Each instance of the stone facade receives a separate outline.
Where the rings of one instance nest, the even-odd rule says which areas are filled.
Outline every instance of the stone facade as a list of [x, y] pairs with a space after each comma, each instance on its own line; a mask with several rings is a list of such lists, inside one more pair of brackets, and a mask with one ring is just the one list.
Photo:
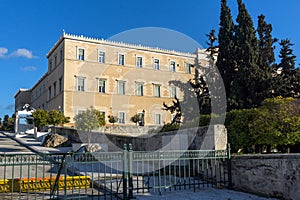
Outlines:
[[[207, 66], [208, 62], [208, 54], [203, 50], [198, 49], [193, 53], [187, 53], [150, 47], [81, 36], [64, 33], [47, 54], [48, 64], [48, 70], [42, 78], [29, 90], [30, 94], [30, 105], [36, 109], [57, 110], [61, 111], [73, 121], [75, 115], [86, 110], [91, 106], [105, 114], [106, 121], [108, 115], [119, 116], [119, 125], [132, 125], [130, 118], [136, 114], [141, 114], [143, 110], [145, 111], [144, 120], [146, 126], [153, 125], [162, 125], [173, 120], [170, 113], [161, 109], [164, 102], [170, 104], [176, 95], [181, 100], [184, 96], [181, 86], [171, 84], [172, 80], [185, 84], [195, 75], [195, 66], [201, 71], [203, 66]], [[20, 98], [23, 96], [19, 92], [15, 97], [17, 107], [21, 103]]]
[[282, 154], [278, 155], [256, 155], [234, 156], [232, 158], [232, 179], [235, 190], [236, 189], [266, 196], [275, 197], [282, 199], [288, 199], [296, 200], [300, 199], [300, 154]]

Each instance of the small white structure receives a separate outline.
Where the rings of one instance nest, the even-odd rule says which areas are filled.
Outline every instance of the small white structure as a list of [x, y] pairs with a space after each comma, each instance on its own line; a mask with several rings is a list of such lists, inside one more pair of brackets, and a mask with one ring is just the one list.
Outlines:
[[34, 119], [32, 115], [32, 113], [36, 110], [29, 105], [30, 104], [25, 104], [22, 108], [22, 110], [16, 111], [15, 128], [15, 133], [18, 134], [24, 133], [29, 134], [34, 134]]

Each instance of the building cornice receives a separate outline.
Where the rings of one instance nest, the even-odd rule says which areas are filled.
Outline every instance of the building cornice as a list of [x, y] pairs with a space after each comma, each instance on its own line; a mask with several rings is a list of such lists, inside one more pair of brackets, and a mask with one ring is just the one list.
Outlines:
[[[64, 39], [76, 40], [78, 41], [94, 43], [99, 44], [108, 45], [117, 47], [134, 49], [138, 50], [149, 51], [159, 53], [168, 54], [177, 56], [181, 56], [193, 58], [196, 58], [196, 53], [191, 53], [178, 51], [160, 48], [158, 47], [154, 47], [142, 45], [132, 44], [116, 41], [106, 40], [102, 38], [101, 39], [97, 38], [89, 37], [81, 35], [68, 34], [63, 31], [62, 35], [50, 50], [47, 54], [47, 58], [48, 58]], [[198, 54], [200, 50], [202, 54], [206, 54], [205, 49], [201, 50], [198, 49]]]

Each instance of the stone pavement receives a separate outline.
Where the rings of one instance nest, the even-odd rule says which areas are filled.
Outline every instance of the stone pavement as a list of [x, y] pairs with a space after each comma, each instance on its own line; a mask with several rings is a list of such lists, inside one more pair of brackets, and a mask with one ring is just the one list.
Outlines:
[[[52, 154], [59, 153], [63, 153], [70, 152], [72, 148], [73, 147], [66, 147], [52, 148], [41, 146], [41, 138], [37, 139], [34, 138], [32, 134], [17, 135], [17, 138], [14, 133], [2, 132], [0, 132], [4, 135], [8, 137], [12, 140], [16, 142], [30, 150], [36, 153], [48, 153]], [[21, 148], [20, 146], [19, 148]]]

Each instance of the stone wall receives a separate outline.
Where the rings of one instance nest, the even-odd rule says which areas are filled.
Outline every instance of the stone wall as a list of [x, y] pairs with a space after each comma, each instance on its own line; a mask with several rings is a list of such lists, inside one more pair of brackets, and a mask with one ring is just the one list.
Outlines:
[[[181, 130], [168, 132], [158, 133], [155, 132], [155, 128], [151, 127], [141, 127], [137, 126], [131, 127], [113, 127], [100, 132], [92, 132], [90, 135], [90, 143], [96, 143], [108, 145], [108, 151], [115, 151], [122, 150], [124, 144], [132, 144], [133, 150], [140, 151], [169, 150], [203, 149], [204, 150], [222, 150], [226, 149], [227, 141], [227, 133], [224, 125], [215, 125], [206, 127], [183, 129]], [[88, 143], [88, 134], [84, 132], [78, 132], [74, 129], [61, 127], [63, 128], [57, 128], [57, 132], [73, 141], [76, 143]]]
[[266, 196], [275, 197], [282, 199], [289, 199], [296, 200], [300, 199], [300, 154], [270, 154], [266, 155], [255, 155], [233, 156], [232, 159], [232, 180], [234, 189], [236, 189], [248, 192], [262, 195]]

